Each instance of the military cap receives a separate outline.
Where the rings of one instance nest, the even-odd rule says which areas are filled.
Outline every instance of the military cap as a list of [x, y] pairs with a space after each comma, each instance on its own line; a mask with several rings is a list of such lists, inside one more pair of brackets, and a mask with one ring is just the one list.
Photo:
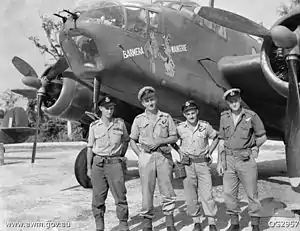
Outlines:
[[149, 98], [155, 95], [155, 89], [153, 87], [149, 86], [146, 86], [141, 89], [140, 90], [138, 93], [138, 100], [141, 101], [145, 99]]
[[229, 96], [233, 96], [237, 95], [240, 96], [240, 91], [241, 93], [240, 89], [236, 88], [234, 88], [227, 90], [223, 95], [223, 99], [226, 100], [227, 100], [228, 95]]
[[182, 112], [184, 113], [188, 111], [189, 110], [195, 109], [199, 109], [199, 108], [195, 101], [191, 100], [187, 101], [182, 105]]
[[107, 107], [116, 105], [116, 104], [112, 98], [108, 96], [105, 96], [104, 98], [99, 101], [98, 105], [103, 107]]

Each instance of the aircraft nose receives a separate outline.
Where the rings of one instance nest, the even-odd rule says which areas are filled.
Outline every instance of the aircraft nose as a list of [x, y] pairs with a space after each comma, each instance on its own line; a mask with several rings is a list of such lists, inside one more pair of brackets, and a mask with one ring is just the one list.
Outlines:
[[91, 77], [95, 77], [100, 71], [104, 69], [104, 65], [102, 61], [101, 57], [96, 44], [92, 38], [81, 33], [76, 33], [70, 35], [70, 33], [66, 37], [64, 33], [60, 37], [61, 46], [69, 65], [74, 73], [79, 77], [89, 77], [91, 74]]

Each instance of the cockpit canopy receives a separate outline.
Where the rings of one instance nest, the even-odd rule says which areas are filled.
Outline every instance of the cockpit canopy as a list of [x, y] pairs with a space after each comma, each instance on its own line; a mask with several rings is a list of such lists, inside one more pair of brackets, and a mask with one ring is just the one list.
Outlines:
[[75, 9], [75, 12], [83, 17], [101, 24], [104, 24], [121, 28], [140, 35], [141, 36], [146, 36], [145, 31], [149, 28], [155, 30], [159, 29], [160, 20], [158, 11], [148, 9], [143, 7], [143, 5], [130, 3], [123, 3], [116, 1], [109, 0], [107, 1], [88, 1]]

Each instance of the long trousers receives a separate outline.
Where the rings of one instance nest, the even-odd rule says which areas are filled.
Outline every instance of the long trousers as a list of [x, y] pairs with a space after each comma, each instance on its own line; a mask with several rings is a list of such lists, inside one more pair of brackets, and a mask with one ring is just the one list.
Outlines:
[[124, 173], [122, 167], [121, 163], [103, 164], [101, 157], [95, 156], [93, 160], [92, 173], [93, 196], [92, 197], [92, 209], [96, 224], [96, 229], [104, 229], [103, 218], [105, 211], [105, 201], [107, 197], [108, 192], [109, 188], [115, 200], [117, 219], [118, 218], [120, 222], [126, 222], [129, 216], [128, 205], [126, 195], [127, 191], [125, 185]]
[[214, 198], [213, 199], [212, 181], [210, 169], [206, 162], [202, 163], [193, 163], [189, 166], [185, 166], [186, 172], [186, 178], [183, 180], [185, 197], [187, 206], [187, 211], [188, 215], [193, 217], [194, 223], [201, 223], [204, 218], [208, 216], [208, 224], [215, 224], [215, 218], [217, 211], [217, 207]]
[[172, 177], [173, 163], [171, 154], [166, 155], [159, 152], [147, 153], [143, 152], [139, 157], [139, 171], [142, 190], [142, 207], [140, 215], [151, 219], [154, 217], [153, 204], [153, 199], [156, 183], [156, 178], [158, 181], [158, 185], [159, 189], [162, 199], [162, 210], [164, 215], [172, 215], [175, 207], [176, 196], [172, 184]]
[[246, 192], [248, 199], [248, 212], [252, 219], [252, 224], [258, 223], [256, 218], [260, 217], [261, 204], [258, 198], [258, 193], [257, 180], [258, 174], [257, 169], [257, 165], [255, 161], [252, 156], [246, 161], [241, 160], [240, 158], [232, 155], [226, 155], [226, 162], [227, 168], [224, 173], [223, 182], [224, 190], [225, 202], [227, 209], [227, 213], [235, 216], [234, 220], [232, 220], [232, 223], [238, 223], [238, 214], [240, 211], [238, 200], [238, 191], [240, 183], [242, 184]]

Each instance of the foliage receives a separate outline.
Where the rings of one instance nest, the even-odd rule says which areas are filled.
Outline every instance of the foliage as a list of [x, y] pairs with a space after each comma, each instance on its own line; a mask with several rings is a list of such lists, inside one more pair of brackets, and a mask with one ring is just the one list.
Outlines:
[[4, 110], [5, 111], [7, 111], [15, 107], [17, 102], [23, 98], [23, 97], [9, 90], [7, 90], [1, 94], [0, 97], [0, 108]]
[[[39, 38], [35, 36], [31, 36], [27, 38], [34, 43], [34, 44], [39, 50], [42, 55], [48, 54], [50, 56], [50, 60], [55, 61], [59, 59], [63, 54], [60, 48], [58, 37], [58, 33], [62, 25], [62, 21], [54, 21], [54, 19], [44, 15], [40, 15], [40, 16], [42, 23], [42, 27], [45, 33], [49, 45], [42, 44]], [[45, 64], [46, 67], [49, 64]]]
[[[60, 118], [52, 117], [49, 116], [45, 114], [43, 114], [41, 118], [42, 119], [40, 123], [38, 141], [41, 142], [52, 142], [73, 141], [77, 141], [82, 140], [82, 129], [79, 122], [72, 122], [72, 133], [71, 137], [68, 137], [67, 130], [67, 121]], [[29, 127], [33, 127], [35, 128], [37, 120], [36, 103], [36, 99], [31, 99], [30, 101], [29, 99], [27, 106], [27, 110], [29, 122]], [[32, 136], [28, 141], [33, 141], [34, 136], [33, 138]]]
[[281, 3], [281, 4], [278, 10], [278, 14], [281, 16], [283, 16], [287, 14], [296, 7], [300, 4], [300, 0], [290, 0], [290, 4], [288, 5]]
[[[40, 122], [38, 142], [43, 142], [51, 142], [67, 141], [71, 140], [73, 141], [82, 139], [81, 134], [81, 128], [79, 123], [73, 122], [72, 127], [73, 134], [71, 138], [68, 138], [67, 133], [67, 121], [60, 118], [53, 117], [43, 114], [42, 117], [42, 121]], [[36, 36], [27, 37], [39, 50], [42, 55], [48, 55], [49, 59], [53, 63], [60, 58], [63, 54], [59, 44], [58, 33], [62, 25], [62, 21], [57, 21], [49, 17], [44, 15], [40, 15], [41, 20], [42, 24], [42, 28], [44, 31], [47, 39], [48, 45], [42, 43], [40, 39]], [[29, 99], [27, 106], [27, 111], [29, 119], [29, 127], [36, 127], [37, 115], [36, 108], [37, 100], [35, 99]], [[46, 62], [45, 66], [49, 66], [50, 64]], [[30, 141], [34, 138], [31, 137], [29, 141]]]

